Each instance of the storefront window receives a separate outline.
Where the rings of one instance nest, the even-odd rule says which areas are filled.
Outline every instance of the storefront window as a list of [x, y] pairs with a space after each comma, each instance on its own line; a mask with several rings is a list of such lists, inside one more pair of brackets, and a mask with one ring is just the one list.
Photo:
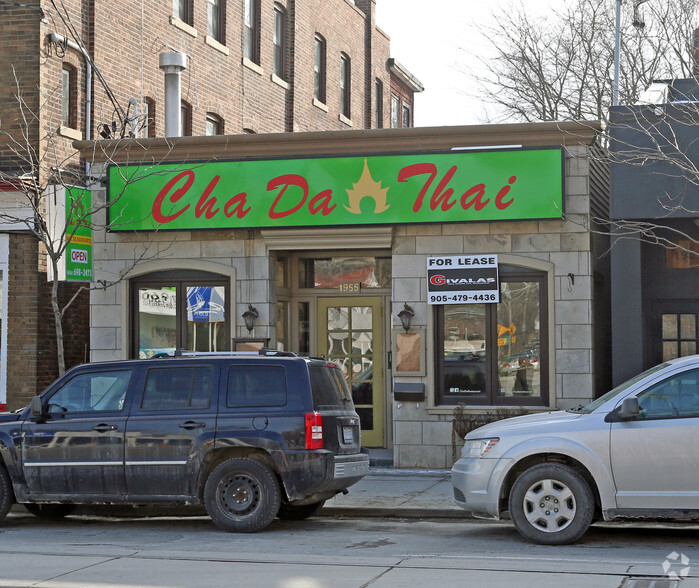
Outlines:
[[299, 288], [315, 288], [338, 289], [344, 285], [357, 287], [357, 290], [347, 289], [347, 293], [359, 292], [358, 288], [391, 288], [391, 259], [379, 257], [336, 257], [332, 258], [300, 258], [299, 263]]
[[132, 309], [134, 328], [132, 357], [149, 358], [160, 353], [167, 353], [179, 349], [204, 352], [226, 351], [230, 349], [230, 326], [227, 317], [227, 286], [223, 280], [217, 281], [206, 278], [204, 272], [188, 272], [189, 276], [178, 271], [183, 280], [176, 280], [168, 277], [172, 272], [160, 272], [132, 282]]
[[546, 404], [548, 400], [548, 388], [545, 367], [546, 357], [542, 350], [541, 341], [546, 339], [545, 320], [544, 275], [505, 271], [500, 267], [500, 304], [463, 304], [436, 306], [436, 400], [438, 404], [488, 404], [497, 405]]

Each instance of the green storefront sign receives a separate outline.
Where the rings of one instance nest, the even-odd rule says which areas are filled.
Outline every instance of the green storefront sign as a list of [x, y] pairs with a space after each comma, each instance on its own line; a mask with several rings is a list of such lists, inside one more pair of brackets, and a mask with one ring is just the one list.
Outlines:
[[148, 166], [114, 165], [109, 167], [108, 187], [110, 230], [115, 231], [144, 230], [304, 227], [549, 219], [561, 219], [563, 211], [563, 156], [561, 148], [368, 156], [172, 163]]
[[84, 188], [71, 187], [66, 189], [66, 220], [67, 224], [66, 235], [67, 242], [65, 254], [65, 280], [70, 281], [92, 281], [93, 271], [92, 231], [87, 214], [91, 209], [91, 194], [89, 190]]

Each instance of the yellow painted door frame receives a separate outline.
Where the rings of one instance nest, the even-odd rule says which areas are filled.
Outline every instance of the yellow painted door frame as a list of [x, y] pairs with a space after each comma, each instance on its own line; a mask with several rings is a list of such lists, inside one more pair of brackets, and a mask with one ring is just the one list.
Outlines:
[[360, 416], [362, 431], [362, 445], [369, 447], [381, 447], [385, 446], [384, 429], [385, 399], [384, 400], [383, 297], [360, 297], [321, 297], [317, 299], [318, 324], [317, 331], [318, 352], [329, 359], [338, 363], [344, 372], [353, 395], [356, 410]]

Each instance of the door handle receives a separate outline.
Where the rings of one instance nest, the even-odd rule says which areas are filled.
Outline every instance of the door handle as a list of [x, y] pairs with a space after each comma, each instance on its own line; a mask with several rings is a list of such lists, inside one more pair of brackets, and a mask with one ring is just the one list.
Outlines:
[[187, 430], [191, 430], [201, 428], [205, 428], [206, 424], [202, 422], [187, 421], [179, 425], [179, 427]]
[[93, 427], [93, 431], [104, 432], [113, 431], [118, 429], [117, 425], [100, 424]]

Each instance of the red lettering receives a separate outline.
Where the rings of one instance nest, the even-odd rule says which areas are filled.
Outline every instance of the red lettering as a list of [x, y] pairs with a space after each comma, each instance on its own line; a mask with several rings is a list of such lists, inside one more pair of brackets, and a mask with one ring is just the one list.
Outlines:
[[164, 224], [172, 221], [180, 216], [189, 208], [189, 203], [178, 211], [169, 215], [164, 214], [162, 208], [163, 202], [171, 189], [183, 178], [187, 176], [187, 180], [184, 185], [177, 189], [169, 196], [168, 200], [173, 204], [186, 194], [194, 181], [195, 175], [192, 170], [185, 170], [170, 180], [159, 193], [155, 199], [152, 208], [152, 215], [155, 221], [161, 224]]
[[224, 207], [224, 215], [229, 218], [235, 214], [240, 219], [244, 218], [250, 211], [251, 207], [245, 208], [246, 200], [246, 193], [244, 192], [238, 194], [229, 200]]
[[[474, 206], [476, 211], [479, 211], [487, 205], [490, 200], [491, 199], [481, 200], [485, 194], [485, 184], [480, 183], [474, 186], [462, 195], [460, 202], [463, 209], [466, 210], [472, 206]], [[466, 200], [473, 195], [473, 198], [469, 201]]]
[[309, 203], [309, 211], [314, 215], [320, 211], [323, 216], [326, 216], [336, 208], [336, 205], [329, 206], [332, 200], [331, 199], [332, 192], [329, 188], [317, 194]]
[[[302, 176], [295, 174], [286, 174], [273, 179], [268, 183], [267, 190], [270, 191], [281, 186], [281, 190], [272, 204], [269, 211], [269, 218], [273, 219], [282, 218], [290, 215], [299, 210], [304, 204], [308, 196], [308, 183]], [[303, 198], [298, 204], [289, 210], [277, 212], [275, 208], [290, 185], [298, 187], [303, 190]]]
[[452, 166], [442, 179], [436, 188], [431, 198], [430, 205], [431, 210], [434, 210], [441, 204], [442, 211], [448, 211], [457, 202], [450, 202], [449, 199], [454, 191], [452, 188], [447, 189], [442, 195], [441, 191], [446, 187], [457, 170], [457, 166]]
[[429, 178], [425, 182], [413, 205], [413, 211], [418, 212], [422, 205], [424, 197], [437, 174], [437, 169], [436, 165], [429, 163], [421, 163], [404, 167], [399, 171], [398, 178], [398, 182], [406, 182], [408, 178], [419, 175], [425, 174], [429, 174]]
[[213, 209], [217, 201], [215, 197], [209, 198], [209, 196], [217, 184], [220, 179], [220, 175], [216, 175], [211, 181], [201, 196], [195, 208], [195, 216], [199, 219], [204, 212], [206, 219], [211, 219], [220, 210], [217, 208]]
[[[502, 198], [507, 195], [510, 189], [510, 185], [503, 187], [498, 193], [495, 200], [495, 204], [498, 209], [503, 210], [510, 206], [514, 202], [514, 198], [513, 198], [506, 202], [502, 202]], [[508, 184], [513, 185], [517, 178], [516, 176], [509, 177]]]

